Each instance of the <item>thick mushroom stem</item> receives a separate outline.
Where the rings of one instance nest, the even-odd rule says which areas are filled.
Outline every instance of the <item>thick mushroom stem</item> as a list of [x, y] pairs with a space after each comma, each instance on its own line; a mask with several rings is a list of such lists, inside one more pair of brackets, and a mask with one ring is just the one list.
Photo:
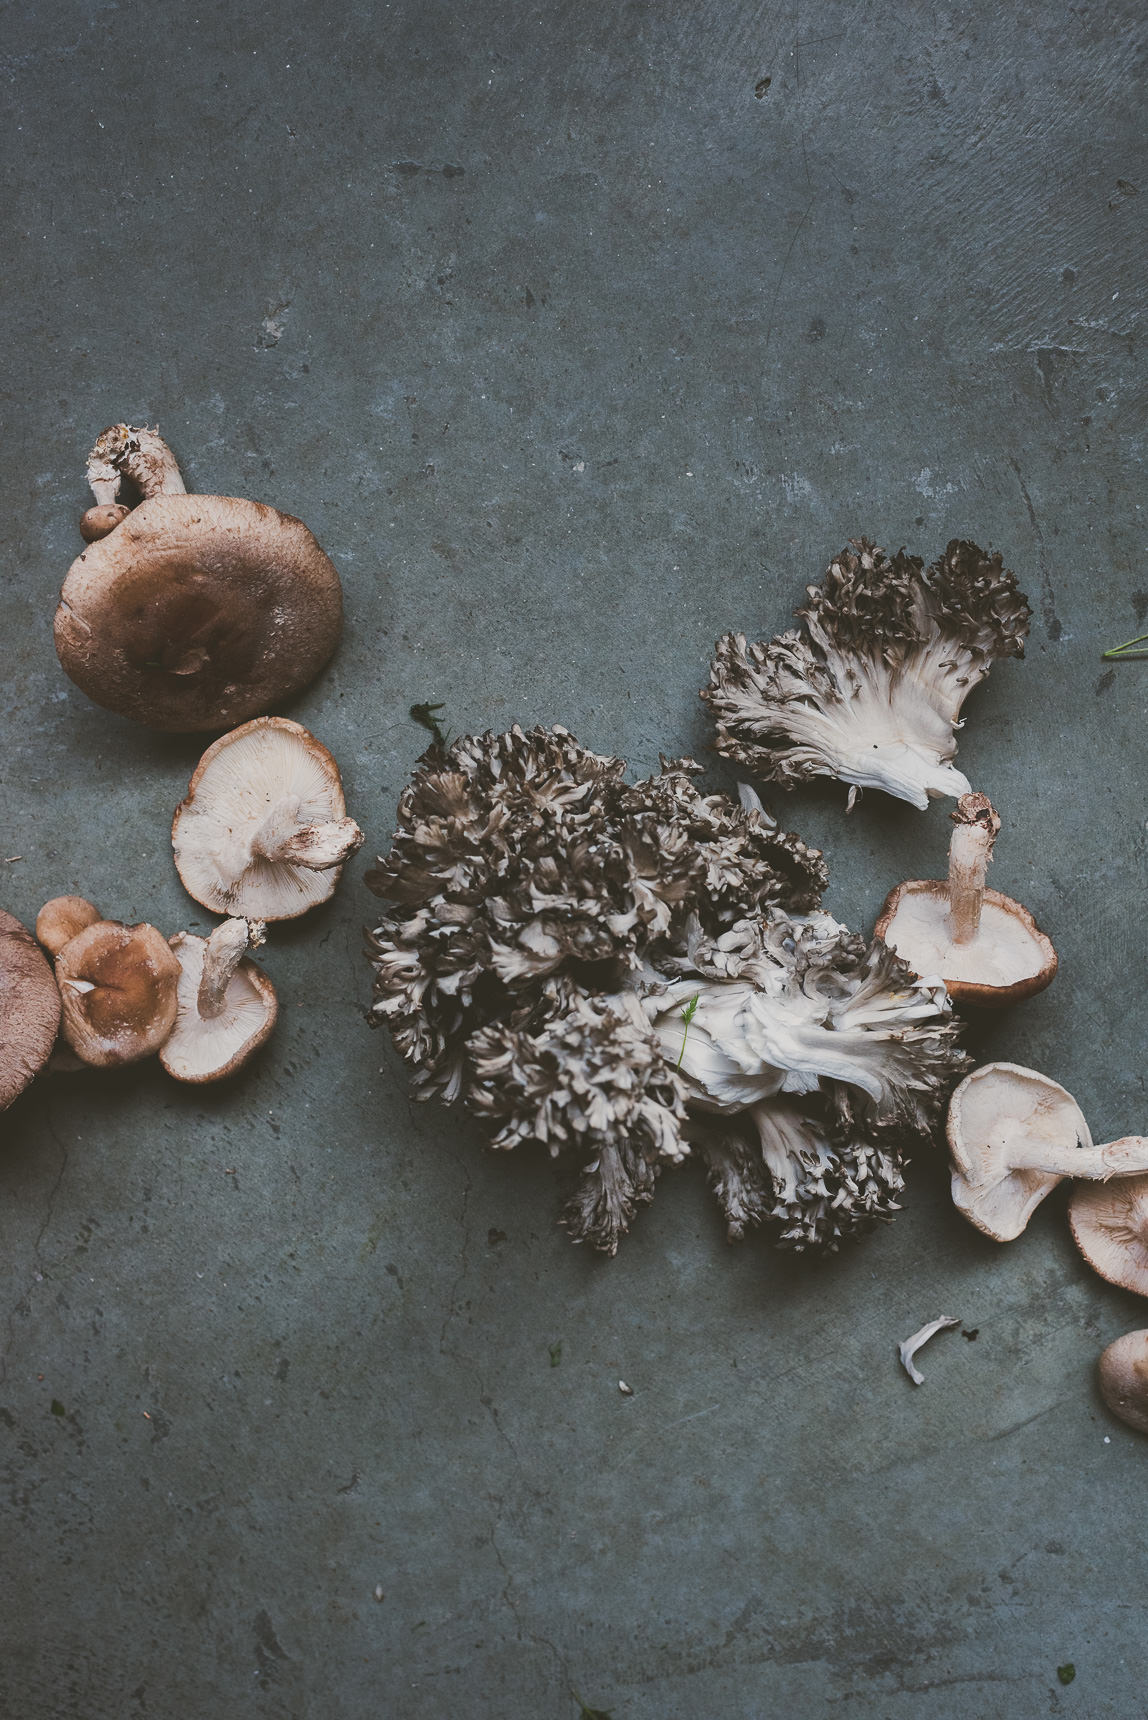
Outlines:
[[289, 796], [282, 800], [268, 813], [251, 838], [251, 856], [273, 863], [286, 862], [304, 866], [310, 870], [325, 871], [341, 864], [362, 845], [364, 834], [351, 818], [302, 824], [299, 797]]
[[100, 507], [116, 503], [122, 477], [126, 476], [138, 489], [143, 500], [160, 495], [185, 494], [186, 488], [173, 453], [156, 431], [119, 424], [105, 429], [98, 438], [88, 457], [87, 480]]
[[213, 1019], [223, 1012], [228, 985], [247, 948], [257, 946], [264, 941], [264, 922], [233, 918], [220, 924], [206, 941], [202, 972], [197, 997], [198, 1012], [204, 1019]]
[[950, 922], [954, 943], [963, 944], [973, 940], [979, 928], [987, 870], [1001, 822], [988, 797], [976, 791], [961, 796], [956, 809], [951, 815], [955, 827], [950, 844], [949, 871]]

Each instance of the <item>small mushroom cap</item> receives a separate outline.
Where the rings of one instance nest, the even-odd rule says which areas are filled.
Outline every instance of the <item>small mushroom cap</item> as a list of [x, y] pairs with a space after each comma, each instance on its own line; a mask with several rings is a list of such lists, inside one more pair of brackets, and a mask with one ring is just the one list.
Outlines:
[[1106, 1280], [1134, 1293], [1148, 1296], [1148, 1173], [1114, 1178], [1106, 1183], [1083, 1183], [1074, 1190], [1069, 1203], [1069, 1219], [1075, 1242], [1086, 1261]]
[[8, 1108], [46, 1063], [52, 1052], [60, 1022], [61, 1000], [52, 969], [30, 933], [18, 920], [0, 909], [0, 1111]]
[[1098, 1364], [1098, 1380], [1102, 1398], [1111, 1412], [1136, 1430], [1148, 1433], [1148, 1330], [1136, 1330], [1118, 1338], [1103, 1351]]
[[110, 534], [91, 543], [73, 564], [65, 580], [55, 622], [55, 646], [65, 672], [96, 703], [159, 730], [190, 731], [229, 727], [282, 702], [307, 685], [333, 654], [342, 626], [342, 599], [338, 574], [308, 529], [298, 520], [260, 503], [234, 498], [174, 494], [154, 496], [140, 503]]
[[86, 543], [92, 543], [109, 535], [122, 520], [128, 516], [130, 509], [122, 503], [109, 503], [90, 507], [82, 516], [80, 522], [80, 535]]
[[269, 1037], [279, 1009], [272, 980], [252, 960], [241, 959], [228, 981], [221, 1013], [206, 1019], [199, 1012], [199, 992], [208, 940], [187, 932], [174, 935], [170, 945], [179, 963], [178, 1012], [175, 1027], [159, 1054], [164, 1070], [181, 1082], [200, 1084], [221, 1079], [239, 1070]]
[[874, 932], [920, 975], [940, 975], [955, 1003], [996, 1008], [1016, 1003], [1046, 988], [1055, 976], [1059, 960], [1051, 942], [1022, 904], [990, 889], [984, 889], [979, 928], [968, 942], [955, 943], [949, 922], [950, 893], [945, 881], [921, 880], [900, 884], [886, 899]]
[[1000, 1061], [976, 1068], [954, 1091], [948, 1113], [946, 1131], [954, 1169], [952, 1192], [957, 1209], [985, 1234], [1001, 1242], [1019, 1237], [1036, 1207], [1068, 1173], [1073, 1154], [1092, 1147], [1092, 1136], [1078, 1104], [1063, 1087], [1038, 1072]]
[[292, 918], [331, 898], [341, 873], [341, 863], [317, 870], [294, 857], [270, 861], [252, 850], [277, 808], [284, 809], [283, 831], [343, 823], [346, 810], [340, 773], [332, 753], [302, 726], [285, 718], [265, 717], [253, 721], [214, 742], [203, 755], [173, 820], [172, 839], [176, 866], [187, 893], [213, 912], [269, 921]]
[[134, 1062], [159, 1050], [175, 1023], [179, 963], [158, 929], [145, 923], [132, 926], [98, 920], [65, 945], [56, 958], [56, 973], [63, 1004], [63, 1034], [81, 1060], [96, 1067], [110, 1067]]
[[37, 915], [35, 930], [37, 941], [53, 956], [57, 956], [64, 946], [88, 926], [102, 919], [100, 911], [87, 899], [76, 896], [60, 896], [46, 902]]

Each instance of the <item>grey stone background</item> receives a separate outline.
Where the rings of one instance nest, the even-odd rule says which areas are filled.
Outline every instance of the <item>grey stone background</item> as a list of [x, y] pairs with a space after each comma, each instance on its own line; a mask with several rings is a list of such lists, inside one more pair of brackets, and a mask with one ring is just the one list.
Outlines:
[[[96, 4], [41, 0], [8, 8], [3, 43], [7, 191], [0, 903], [29, 922], [46, 896], [71, 890], [171, 932], [205, 919], [178, 887], [166, 833], [203, 742], [148, 734], [92, 706], [57, 670], [50, 619], [77, 540], [85, 450], [108, 421], [159, 422], [195, 490], [252, 495], [305, 517], [344, 576], [348, 630], [336, 662], [290, 710], [335, 750], [370, 851], [386, 849], [396, 798], [424, 741], [407, 708], [437, 698], [455, 731], [554, 720], [645, 774], [662, 751], [708, 756], [700, 687], [714, 637], [731, 626], [771, 634], [850, 534], [932, 555], [958, 533], [1003, 550], [1034, 602], [1032, 646], [972, 698], [959, 763], [1005, 815], [992, 883], [1026, 901], [1062, 952], [1054, 989], [972, 1036], [973, 1049], [1041, 1067], [1077, 1095], [1099, 1139], [1144, 1128], [1145, 665], [1099, 663], [1148, 616], [1142, 545], [1145, 9], [1141, 4], [655, 3]], [[1092, 1381], [1098, 1350], [1146, 1314], [1078, 1261], [1056, 1196], [1013, 1246], [988, 1244], [951, 1211], [941, 1153], [914, 1164], [907, 1212], [847, 1254], [822, 1264], [780, 1257], [761, 1239], [731, 1251], [696, 1172], [670, 1174], [614, 1262], [576, 1251], [553, 1225], [560, 1193], [545, 1163], [487, 1159], [465, 1118], [409, 1105], [404, 1069], [366, 1026], [364, 853], [329, 908], [274, 934], [263, 956], [284, 1005], [277, 1035], [250, 1073], [214, 1091], [176, 1087], [157, 1067], [41, 1081], [0, 1121], [0, 1446], [3, 1480], [0, 1712], [23, 1720], [578, 1719], [579, 1700], [623, 1720], [1147, 1715], [1148, 1444], [1106, 1416]], [[869, 795], [848, 820], [840, 787], [774, 797], [782, 820], [827, 850], [832, 911], [866, 930], [891, 884], [943, 868], [948, 821]], [[940, 1312], [979, 1332], [938, 1338], [915, 1391], [895, 1363], [895, 1341]]]

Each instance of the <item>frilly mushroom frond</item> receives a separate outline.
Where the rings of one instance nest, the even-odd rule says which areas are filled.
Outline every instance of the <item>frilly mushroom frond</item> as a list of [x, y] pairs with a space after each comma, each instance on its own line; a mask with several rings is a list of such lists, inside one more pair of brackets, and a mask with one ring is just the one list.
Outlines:
[[776, 1202], [769, 1216], [779, 1224], [778, 1245], [796, 1252], [811, 1249], [834, 1253], [842, 1243], [878, 1222], [888, 1221], [901, 1209], [898, 1197], [904, 1190], [901, 1157], [877, 1145], [865, 1141], [833, 1145], [823, 1144], [801, 1155], [793, 1194]]
[[[783, 1246], [834, 1248], [843, 1237], [896, 1210], [904, 1150], [933, 1136], [943, 1104], [969, 1061], [955, 1044], [959, 1031], [942, 984], [918, 978], [879, 940], [870, 945], [822, 912], [798, 920], [774, 913], [761, 920], [745, 920], [711, 940], [694, 927], [687, 961], [678, 961], [673, 979], [647, 976], [644, 1003], [668, 1059], [676, 1053], [695, 1118], [691, 1126], [732, 1239], [767, 1219], [780, 1223]], [[749, 1119], [756, 1125], [757, 1141], [742, 1132]]]
[[799, 1103], [769, 1100], [753, 1108], [754, 1131], [728, 1127], [710, 1129], [700, 1139], [697, 1147], [706, 1167], [707, 1180], [725, 1220], [729, 1241], [739, 1241], [752, 1226], [774, 1225], [777, 1246], [796, 1252], [811, 1250], [835, 1252], [842, 1241], [895, 1216], [904, 1187], [900, 1155], [870, 1142], [833, 1139], [815, 1101]]
[[708, 686], [702, 693], [717, 723], [717, 750], [762, 777], [789, 785], [823, 774], [859, 787], [878, 787], [923, 809], [931, 797], [966, 793], [969, 783], [951, 764], [956, 752], [956, 729], [964, 699], [998, 658], [1022, 654], [1031, 611], [999, 554], [990, 555], [968, 541], [954, 540], [930, 567], [902, 551], [891, 557], [865, 538], [842, 550], [797, 616], [805, 625], [758, 644], [732, 632], [718, 641]]
[[665, 928], [677, 942], [690, 914], [695, 914], [706, 929], [715, 933], [746, 915], [780, 905], [798, 914], [816, 907], [829, 878], [822, 856], [791, 833], [780, 830], [754, 797], [744, 806], [721, 794], [702, 794], [693, 780], [702, 768], [689, 759], [663, 761], [660, 775], [620, 788], [615, 815], [639, 900], [648, 889], [664, 907]]
[[951, 540], [942, 556], [925, 571], [925, 586], [928, 606], [934, 615], [939, 632], [958, 639], [967, 650], [980, 654], [986, 661], [1012, 656], [1023, 657], [1032, 611], [1013, 574], [1004, 568], [1000, 552], [989, 555], [969, 540]]
[[541, 1024], [517, 1028], [505, 1022], [493, 1023], [472, 1035], [468, 1049], [473, 1074], [466, 1096], [469, 1108], [496, 1129], [490, 1144], [505, 1149], [529, 1142], [540, 1143], [552, 1154], [581, 1160], [583, 1176], [562, 1220], [572, 1236], [613, 1255], [637, 1205], [650, 1201], [659, 1164], [684, 1157], [685, 1083], [663, 1056], [646, 1017], [632, 994], [592, 997], [570, 986], [548, 987], [555, 1013]]

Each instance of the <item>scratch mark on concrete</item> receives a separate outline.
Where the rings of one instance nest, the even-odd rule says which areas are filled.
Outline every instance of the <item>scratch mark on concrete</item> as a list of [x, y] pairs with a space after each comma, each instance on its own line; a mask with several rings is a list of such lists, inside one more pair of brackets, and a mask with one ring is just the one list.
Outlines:
[[1051, 642], [1058, 642], [1063, 632], [1063, 626], [1056, 612], [1055, 602], [1043, 532], [1030, 494], [1018, 461], [1010, 454], [1009, 462], [1016, 476], [1029, 516], [1036, 539], [1041, 576], [1041, 613], [1046, 632]]
[[1062, 1403], [1069, 1400], [1060, 1399], [1031, 1415], [988, 1436], [988, 1442], [995, 1442], [1009, 1437], [1041, 1419], [1048, 1414]]
[[769, 319], [766, 330], [763, 348], [768, 349], [774, 326], [776, 310], [795, 248], [816, 200], [813, 195], [806, 206], [795, 229], [784, 259], [771, 304]]

